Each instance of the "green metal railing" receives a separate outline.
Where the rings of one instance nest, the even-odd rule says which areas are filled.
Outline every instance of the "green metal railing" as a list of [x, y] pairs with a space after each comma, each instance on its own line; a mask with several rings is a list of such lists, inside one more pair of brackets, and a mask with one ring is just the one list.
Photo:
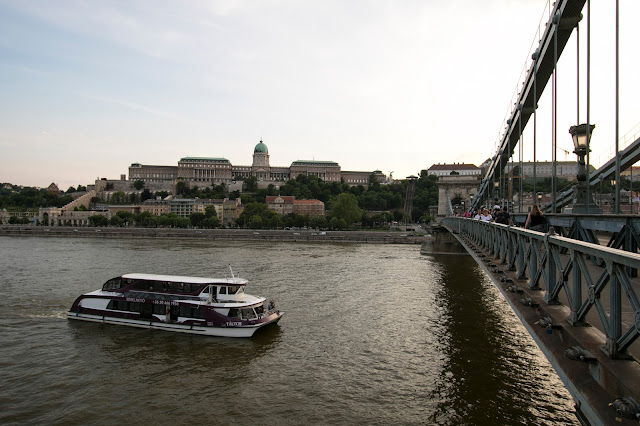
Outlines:
[[[560, 304], [558, 297], [563, 291], [570, 308], [570, 314], [566, 321], [573, 326], [587, 325], [586, 316], [592, 309], [596, 310], [606, 342], [602, 349], [611, 358], [628, 357], [627, 350], [640, 336], [640, 303], [637, 295], [640, 288], [640, 284], [631, 277], [640, 267], [640, 254], [633, 253], [556, 235], [553, 228], [547, 234], [516, 227], [457, 217], [446, 217], [442, 223], [451, 231], [459, 234], [500, 261], [510, 271], [514, 271], [518, 279], [528, 280], [528, 288], [544, 290], [544, 302], [548, 304]], [[595, 264], [587, 265], [593, 260]]]

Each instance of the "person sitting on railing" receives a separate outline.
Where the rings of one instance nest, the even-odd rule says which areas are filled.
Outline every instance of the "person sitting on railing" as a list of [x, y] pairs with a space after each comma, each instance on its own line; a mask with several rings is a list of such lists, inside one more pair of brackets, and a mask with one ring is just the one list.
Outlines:
[[547, 221], [543, 214], [539, 208], [539, 206], [534, 204], [531, 209], [525, 223], [525, 228], [541, 232], [545, 232], [546, 227], [547, 225]]

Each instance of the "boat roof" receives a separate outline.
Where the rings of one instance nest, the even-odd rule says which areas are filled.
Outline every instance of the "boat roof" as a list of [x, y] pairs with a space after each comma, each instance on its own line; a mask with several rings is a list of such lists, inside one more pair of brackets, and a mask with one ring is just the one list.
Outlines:
[[126, 274], [121, 277], [125, 279], [146, 280], [176, 282], [203, 284], [243, 285], [248, 285], [248, 280], [241, 278], [215, 278], [195, 277], [171, 275], [150, 274], [138, 273]]

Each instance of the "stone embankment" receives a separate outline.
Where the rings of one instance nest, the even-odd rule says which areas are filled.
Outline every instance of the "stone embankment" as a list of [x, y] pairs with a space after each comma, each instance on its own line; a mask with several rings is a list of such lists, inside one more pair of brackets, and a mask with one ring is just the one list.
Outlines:
[[413, 234], [409, 232], [389, 231], [328, 231], [324, 232], [308, 230], [254, 230], [232, 229], [194, 229], [107, 227], [103, 228], [87, 227], [50, 227], [19, 225], [0, 225], [0, 236], [30, 236], [53, 237], [100, 238], [190, 238], [208, 240], [233, 240], [311, 242], [332, 242], [394, 244], [422, 244], [427, 237], [423, 235]]

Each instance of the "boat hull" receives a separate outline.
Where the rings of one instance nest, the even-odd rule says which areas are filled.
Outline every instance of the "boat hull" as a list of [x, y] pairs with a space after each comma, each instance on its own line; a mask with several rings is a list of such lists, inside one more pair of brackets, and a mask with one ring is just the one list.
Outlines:
[[67, 318], [69, 319], [108, 324], [119, 325], [141, 328], [185, 333], [218, 337], [234, 337], [247, 338], [252, 336], [258, 330], [268, 325], [277, 323], [283, 315], [282, 311], [272, 320], [251, 325], [228, 327], [219, 327], [195, 325], [188, 325], [145, 320], [121, 318], [108, 316], [74, 312], [67, 312]]

